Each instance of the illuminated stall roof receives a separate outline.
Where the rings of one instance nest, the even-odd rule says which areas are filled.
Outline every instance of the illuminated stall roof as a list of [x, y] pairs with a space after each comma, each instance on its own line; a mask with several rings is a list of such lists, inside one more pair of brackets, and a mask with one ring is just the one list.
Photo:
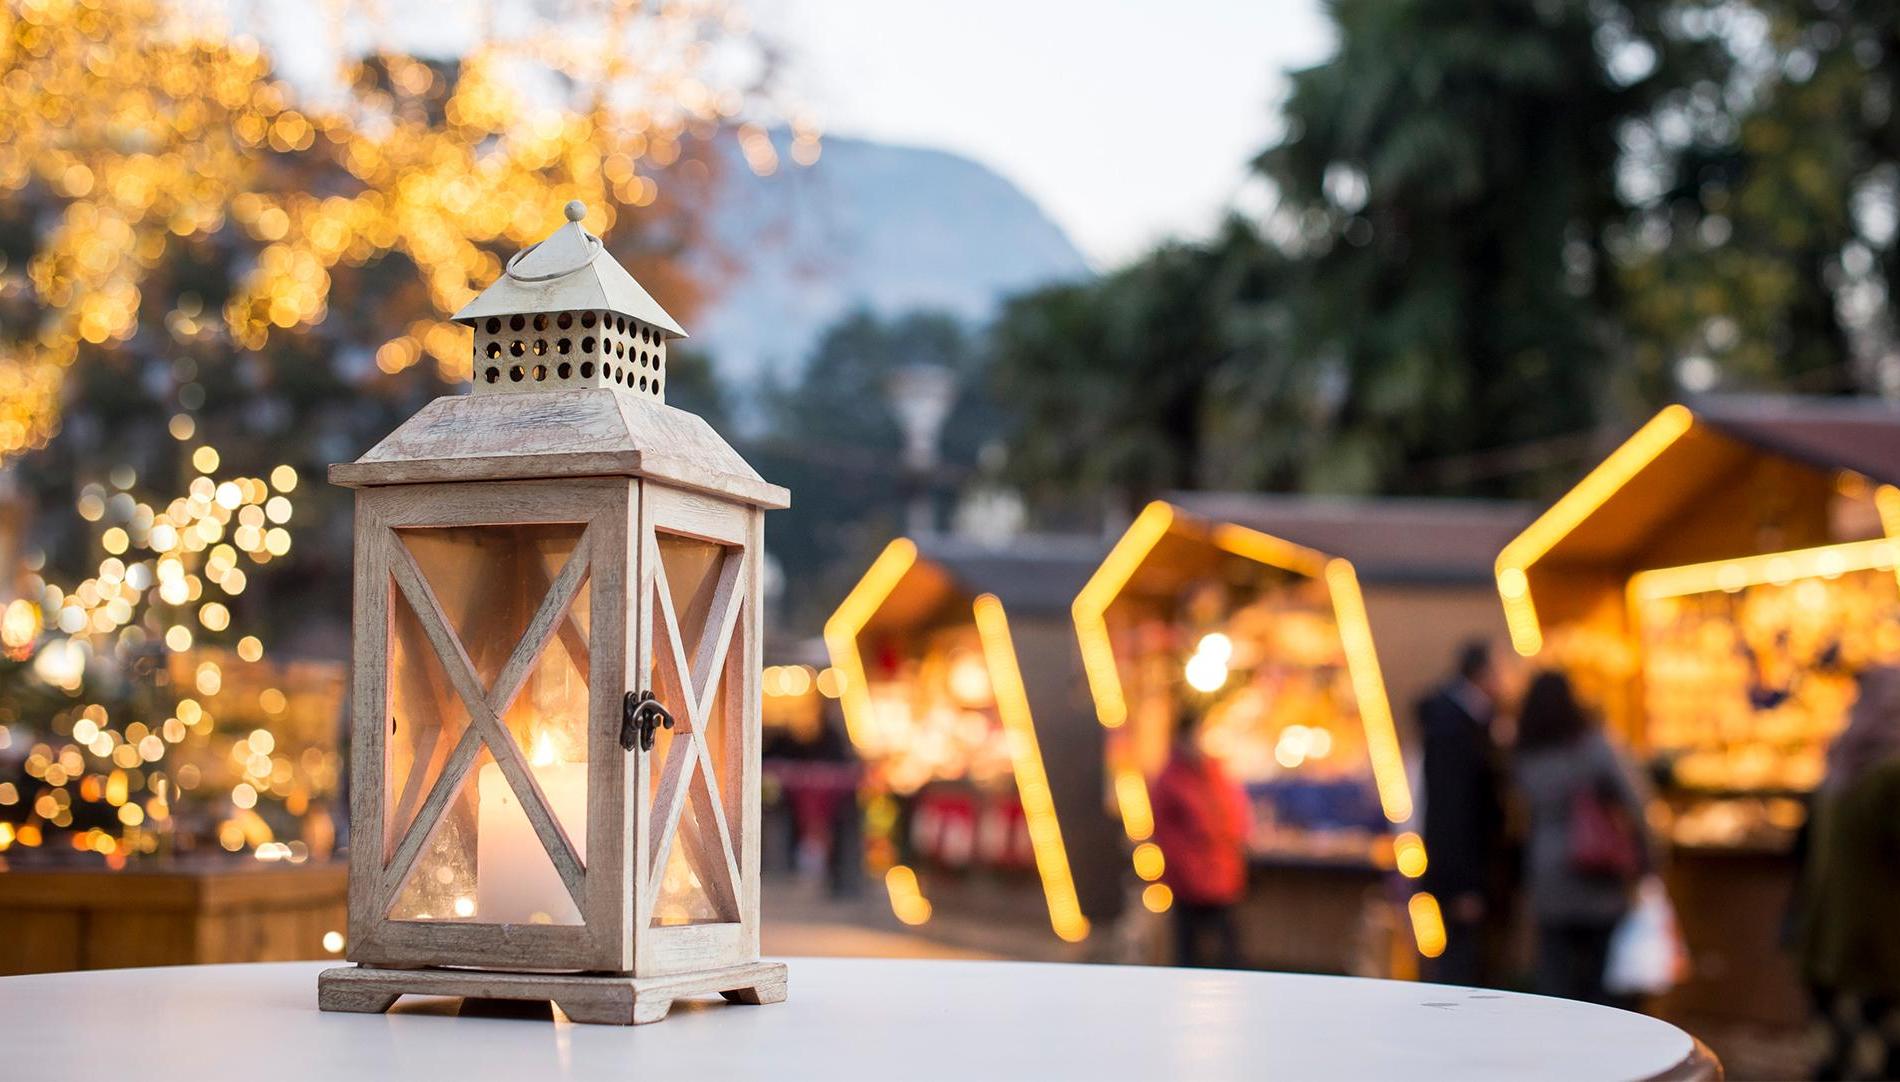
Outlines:
[[[1802, 548], [1825, 542], [1826, 497], [1844, 472], [1884, 486], [1900, 485], [1900, 407], [1862, 399], [1717, 396], [1666, 406], [1502, 549], [1494, 570], [1515, 649], [1529, 656], [1543, 647], [1543, 623], [1571, 616], [1583, 591], [1565, 589], [1581, 581], [1619, 587], [1631, 575], [1653, 567], [1754, 556], [1763, 550], [1763, 540], [1750, 517], [1760, 518], [1764, 491], [1779, 487], [1788, 517], [1806, 524], [1769, 548]], [[1685, 529], [1685, 516], [1694, 514], [1703, 527], [1726, 522], [1733, 528]], [[1884, 487], [1879, 501], [1884, 516], [1895, 504]], [[1766, 484], [1762, 470], [1773, 468], [1775, 485]]]
[[[1385, 817], [1396, 826], [1412, 818], [1412, 795], [1355, 564], [1347, 557], [1296, 541], [1287, 531], [1261, 529], [1271, 497], [1195, 493], [1148, 504], [1133, 521], [1076, 596], [1071, 609], [1088, 684], [1100, 724], [1111, 731], [1128, 722], [1128, 707], [1106, 617], [1110, 608], [1124, 595], [1166, 595], [1203, 575], [1228, 555], [1325, 582], [1364, 732], [1374, 782]], [[1152, 851], [1153, 818], [1145, 779], [1136, 771], [1122, 770], [1111, 781], [1126, 834], [1134, 843], [1138, 875], [1143, 855], [1166, 858]], [[1436, 901], [1420, 891], [1408, 906], [1416, 942], [1424, 955], [1434, 956], [1443, 950], [1444, 936]], [[1310, 528], [1301, 536], [1343, 541], [1338, 521], [1347, 505], [1286, 499], [1290, 509], [1305, 501]], [[1395, 849], [1407, 877], [1422, 875], [1427, 858], [1419, 836], [1406, 830], [1395, 839]], [[1398, 533], [1365, 504], [1357, 531]], [[1152, 883], [1142, 898], [1151, 910], [1166, 910], [1169, 897]], [[1393, 554], [1404, 541], [1394, 536], [1384, 550]], [[1359, 541], [1369, 556], [1376, 542], [1369, 538]], [[1401, 509], [1422, 518], [1426, 508]]]
[[[1089, 921], [1083, 914], [1010, 623], [1010, 615], [1059, 616], [1099, 562], [1105, 546], [1095, 539], [1030, 536], [1013, 540], [1005, 550], [950, 538], [895, 539], [881, 552], [824, 626], [824, 639], [833, 664], [842, 675], [841, 704], [854, 746], [864, 747], [873, 707], [860, 641], [866, 633], [907, 631], [962, 622], [975, 624], [996, 700], [997, 715], [1007, 735], [1012, 769], [1053, 931], [1066, 942], [1078, 942], [1089, 934]], [[906, 910], [927, 916], [930, 910], [913, 869], [898, 864], [885, 878], [901, 920]]]
[[1362, 583], [1444, 585], [1491, 583], [1497, 553], [1533, 519], [1532, 505], [1515, 501], [1385, 498], [1375, 499], [1222, 492], [1196, 492], [1169, 495], [1169, 502], [1204, 519], [1237, 524], [1350, 560]]
[[1106, 620], [1107, 609], [1128, 592], [1166, 594], [1197, 578], [1225, 553], [1326, 582], [1361, 718], [1382, 806], [1390, 822], [1401, 823], [1411, 816], [1412, 800], [1356, 573], [1350, 561], [1238, 523], [1207, 519], [1175, 503], [1157, 501], [1145, 507], [1074, 599], [1072, 611], [1089, 686], [1101, 725], [1114, 730], [1126, 722], [1128, 710]]

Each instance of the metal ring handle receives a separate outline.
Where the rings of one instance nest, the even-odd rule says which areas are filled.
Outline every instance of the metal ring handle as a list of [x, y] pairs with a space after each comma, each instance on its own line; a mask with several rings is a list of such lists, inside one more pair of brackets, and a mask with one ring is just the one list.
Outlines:
[[586, 258], [572, 266], [542, 274], [531, 275], [518, 273], [516, 269], [517, 264], [526, 256], [537, 249], [544, 241], [519, 251], [507, 261], [505, 272], [508, 276], [518, 281], [529, 282], [548, 281], [574, 273], [592, 263], [601, 250], [603, 244], [597, 236], [581, 231], [588, 245]]

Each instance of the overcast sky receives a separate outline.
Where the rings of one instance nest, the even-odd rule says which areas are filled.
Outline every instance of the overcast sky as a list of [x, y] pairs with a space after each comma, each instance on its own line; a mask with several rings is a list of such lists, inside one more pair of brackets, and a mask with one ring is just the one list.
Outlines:
[[749, 0], [759, 26], [788, 46], [790, 87], [808, 99], [830, 133], [943, 148], [970, 156], [996, 169], [1026, 190], [1100, 267], [1112, 266], [1165, 236], [1203, 234], [1242, 190], [1246, 162], [1278, 129], [1274, 110], [1285, 91], [1284, 71], [1325, 59], [1332, 39], [1318, 0]]
[[[1245, 164], [1277, 131], [1276, 108], [1285, 91], [1285, 71], [1324, 60], [1332, 44], [1321, 0], [732, 0], [765, 36], [785, 47], [785, 88], [811, 107], [827, 132], [955, 151], [981, 161], [1016, 182], [1052, 216], [1097, 266], [1110, 267], [1166, 236], [1204, 234], [1247, 183]], [[362, 47], [371, 38], [450, 56], [467, 45], [485, 16], [501, 25], [544, 17], [549, 0], [428, 0], [362, 5], [376, 17], [339, 27], [330, 5], [210, 0], [276, 45], [284, 71], [309, 84], [333, 77], [336, 48]]]

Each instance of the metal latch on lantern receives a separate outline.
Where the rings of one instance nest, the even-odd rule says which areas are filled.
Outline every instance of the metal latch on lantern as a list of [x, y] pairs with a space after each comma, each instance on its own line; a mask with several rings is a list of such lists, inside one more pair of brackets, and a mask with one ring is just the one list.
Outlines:
[[671, 731], [675, 723], [673, 716], [650, 691], [627, 692], [623, 702], [623, 724], [618, 741], [624, 750], [632, 751], [637, 745], [642, 752], [651, 751], [657, 728], [662, 725]]

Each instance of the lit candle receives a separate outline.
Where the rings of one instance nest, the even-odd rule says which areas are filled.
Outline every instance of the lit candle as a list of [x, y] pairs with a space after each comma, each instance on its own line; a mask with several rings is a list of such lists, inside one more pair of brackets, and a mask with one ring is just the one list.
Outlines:
[[[484, 923], [582, 923], [578, 910], [498, 764], [491, 763], [481, 768], [478, 778], [479, 807], [477, 829], [477, 897], [473, 918]], [[557, 760], [544, 733], [536, 740], [530, 768], [556, 821], [565, 829], [576, 851], [584, 854], [586, 846], [586, 764]]]

